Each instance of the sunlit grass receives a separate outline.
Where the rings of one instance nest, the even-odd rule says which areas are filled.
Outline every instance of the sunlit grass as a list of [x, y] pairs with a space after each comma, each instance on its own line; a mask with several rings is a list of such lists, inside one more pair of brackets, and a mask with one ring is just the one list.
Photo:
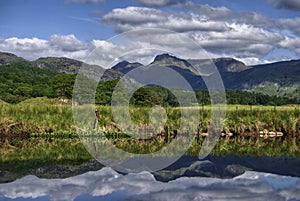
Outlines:
[[[0, 148], [1, 154], [0, 158], [1, 164], [6, 164], [10, 161], [48, 161], [61, 163], [64, 161], [85, 161], [92, 157], [85, 149], [78, 136], [74, 122], [71, 104], [63, 104], [55, 99], [38, 98], [27, 100], [18, 104], [0, 104], [0, 134], [1, 138]], [[212, 152], [213, 154], [222, 155], [232, 154], [241, 155], [266, 155], [273, 156], [278, 155], [299, 156], [300, 122], [300, 110], [298, 105], [274, 107], [272, 106], [255, 106], [227, 105], [227, 110], [222, 131], [227, 133], [230, 132], [234, 134], [231, 138], [221, 138]], [[99, 111], [98, 127], [95, 130], [105, 131], [106, 137], [113, 142], [113, 144], [119, 148], [132, 153], [138, 153], [142, 154], [154, 152], [169, 144], [155, 136], [152, 141], [145, 141], [131, 138], [121, 131], [116, 124], [109, 106], [95, 106]], [[203, 106], [198, 107], [178, 108], [165, 107], [168, 118], [164, 129], [168, 129], [167, 134], [172, 135], [180, 126], [182, 110], [196, 110], [199, 112], [197, 116], [199, 124], [196, 130], [190, 131], [190, 135], [200, 134], [207, 132], [211, 121], [211, 106]], [[150, 107], [131, 107], [129, 108], [133, 124], [128, 126], [146, 126], [150, 123], [149, 118]], [[247, 134], [256, 134], [264, 129], [283, 132], [284, 136], [280, 138], [272, 138], [266, 139], [255, 137], [243, 137]], [[205, 138], [200, 137], [194, 142], [186, 154], [197, 155]], [[195, 120], [196, 116], [190, 116], [186, 121], [190, 119]], [[222, 107], [215, 106], [217, 109]], [[174, 149], [182, 148], [179, 146]]]

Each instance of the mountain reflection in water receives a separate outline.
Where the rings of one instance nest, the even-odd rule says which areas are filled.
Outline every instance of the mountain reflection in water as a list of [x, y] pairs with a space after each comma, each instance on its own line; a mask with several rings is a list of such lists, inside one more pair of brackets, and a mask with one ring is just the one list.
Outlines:
[[[228, 175], [218, 176], [217, 172], [223, 170], [221, 167], [213, 166], [213, 164], [220, 164], [217, 158], [211, 157], [210, 160], [197, 161], [191, 162], [190, 158], [180, 161], [188, 167], [176, 167], [176, 164], [171, 168], [159, 172], [151, 173], [145, 171], [138, 173], [121, 174], [108, 167], [103, 168], [97, 171], [91, 171], [77, 176], [61, 179], [44, 179], [31, 175], [22, 178], [10, 183], [0, 184], [0, 201], [9, 200], [16, 200], [20, 201], [27, 200], [49, 200], [53, 201], [68, 200], [160, 200], [251, 200], [300, 200], [300, 178], [253, 171], [250, 167], [244, 167], [242, 161], [233, 168], [232, 164], [225, 167], [226, 171], [235, 170], [235, 173], [246, 170], [238, 176], [232, 178]], [[276, 167], [276, 163], [267, 165], [268, 159], [264, 164], [259, 161], [263, 159], [256, 158], [261, 165]], [[288, 169], [286, 165], [283, 169], [297, 171], [296, 167]], [[248, 164], [252, 164], [254, 159], [248, 158]], [[282, 159], [282, 164], [285, 160], [288, 166], [290, 160]], [[234, 157], [230, 157], [234, 162]]]

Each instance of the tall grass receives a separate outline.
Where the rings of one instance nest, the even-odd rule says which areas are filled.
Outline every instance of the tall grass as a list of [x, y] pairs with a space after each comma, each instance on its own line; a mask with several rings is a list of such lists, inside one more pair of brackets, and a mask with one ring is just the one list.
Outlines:
[[27, 128], [29, 132], [51, 132], [61, 130], [75, 131], [75, 127], [73, 121], [72, 113], [72, 109], [70, 105], [56, 104], [54, 102], [47, 99], [33, 99], [32, 101], [28, 100], [25, 102], [20, 103], [15, 105], [11, 104], [0, 104], [0, 122], [3, 122], [6, 118], [13, 122], [22, 122], [25, 126], [26, 130]]
[[[32, 99], [15, 105], [9, 104], [0, 104], [0, 121], [2, 127], [13, 122], [21, 122], [29, 132], [40, 133], [48, 132], [48, 133], [60, 131], [75, 131], [76, 129], [73, 118], [72, 109], [71, 104], [57, 104], [56, 100], [39, 98], [40, 99]], [[265, 129], [280, 131], [290, 135], [299, 135], [300, 125], [300, 111], [299, 106], [283, 106], [279, 107], [263, 106], [251, 106], [229, 105], [227, 108], [227, 113], [224, 122], [224, 130], [228, 129], [232, 132], [238, 134], [245, 131], [252, 132]], [[204, 107], [184, 108], [175, 108], [169, 107], [165, 108], [167, 115], [167, 126], [172, 130], [179, 128], [181, 120], [181, 110], [198, 110], [200, 118], [199, 121], [200, 129], [203, 131], [207, 130], [211, 120], [211, 109], [208, 105]], [[96, 106], [100, 114], [98, 127], [103, 130], [117, 130], [117, 128], [109, 106]], [[144, 107], [129, 107], [132, 122], [136, 125], [141, 126], [145, 126], [150, 123], [149, 114], [150, 108]], [[186, 120], [191, 120], [197, 116], [191, 116]]]

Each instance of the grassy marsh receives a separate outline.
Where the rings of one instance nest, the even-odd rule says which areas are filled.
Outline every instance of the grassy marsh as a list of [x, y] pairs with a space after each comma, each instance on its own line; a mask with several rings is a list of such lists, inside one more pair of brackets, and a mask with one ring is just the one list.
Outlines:
[[[18, 104], [0, 104], [0, 149], [1, 153], [0, 160], [0, 170], [7, 170], [12, 168], [11, 164], [25, 164], [34, 167], [42, 164], [47, 165], [55, 163], [60, 164], [74, 164], [91, 159], [91, 155], [86, 151], [77, 134], [73, 119], [71, 103], [62, 103], [55, 99], [38, 98], [27, 100]], [[274, 156], [283, 155], [296, 157], [300, 157], [300, 110], [298, 105], [274, 107], [272, 106], [254, 106], [228, 105], [223, 131], [225, 133], [232, 133], [233, 135], [229, 137], [221, 137], [211, 154], [222, 155], [232, 154], [239, 155], [251, 155], [256, 156], [263, 155]], [[166, 111], [168, 118], [164, 130], [167, 126], [169, 139], [165, 140], [163, 136], [155, 134], [152, 140], [144, 140], [131, 138], [119, 130], [114, 122], [112, 117], [111, 108], [107, 106], [96, 106], [100, 114], [98, 122], [99, 130], [105, 130], [105, 136], [116, 146], [129, 152], [142, 154], [152, 152], [168, 145], [174, 136], [176, 130], [179, 126], [181, 113], [179, 108], [166, 107]], [[199, 107], [199, 125], [198, 130], [189, 134], [195, 135], [207, 132], [210, 122], [211, 112], [209, 106]], [[150, 108], [142, 107], [130, 109], [131, 116], [134, 122], [140, 126], [147, 126], [149, 123], [149, 117], [148, 113]], [[258, 132], [265, 129], [271, 131], [278, 131], [284, 133], [283, 137], [266, 139], [258, 137]], [[196, 137], [187, 153], [191, 155], [197, 155], [201, 147], [204, 137]], [[35, 161], [35, 163], [29, 164], [25, 161]], [[21, 167], [17, 165], [16, 170]]]

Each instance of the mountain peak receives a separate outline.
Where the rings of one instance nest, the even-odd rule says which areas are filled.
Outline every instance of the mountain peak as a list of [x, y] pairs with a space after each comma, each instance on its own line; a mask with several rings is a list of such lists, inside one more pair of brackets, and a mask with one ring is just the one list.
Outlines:
[[20, 63], [28, 62], [28, 61], [22, 58], [17, 56], [14, 54], [6, 52], [0, 52], [0, 64], [5, 64]]
[[190, 69], [191, 65], [188, 61], [184, 60], [168, 54], [166, 52], [165, 54], [157, 55], [154, 60], [151, 64], [156, 64], [162, 66], [173, 66], [180, 67], [184, 69]]
[[178, 58], [167, 53], [165, 53], [163, 54], [157, 55], [154, 60], [154, 62], [160, 61], [168, 59], [174, 59], [174, 60], [178, 59]]
[[138, 67], [143, 66], [142, 64], [138, 62], [134, 62], [132, 63], [125, 60], [124, 60], [120, 62], [111, 68], [111, 69], [122, 72], [122, 73], [126, 73], [133, 69]]
[[131, 63], [126, 60], [124, 60], [120, 62], [116, 65], [127, 65]]
[[219, 71], [226, 72], [240, 72], [249, 69], [244, 63], [233, 58], [223, 57], [224, 58], [219, 58], [213, 59], [213, 61], [217, 67]]

